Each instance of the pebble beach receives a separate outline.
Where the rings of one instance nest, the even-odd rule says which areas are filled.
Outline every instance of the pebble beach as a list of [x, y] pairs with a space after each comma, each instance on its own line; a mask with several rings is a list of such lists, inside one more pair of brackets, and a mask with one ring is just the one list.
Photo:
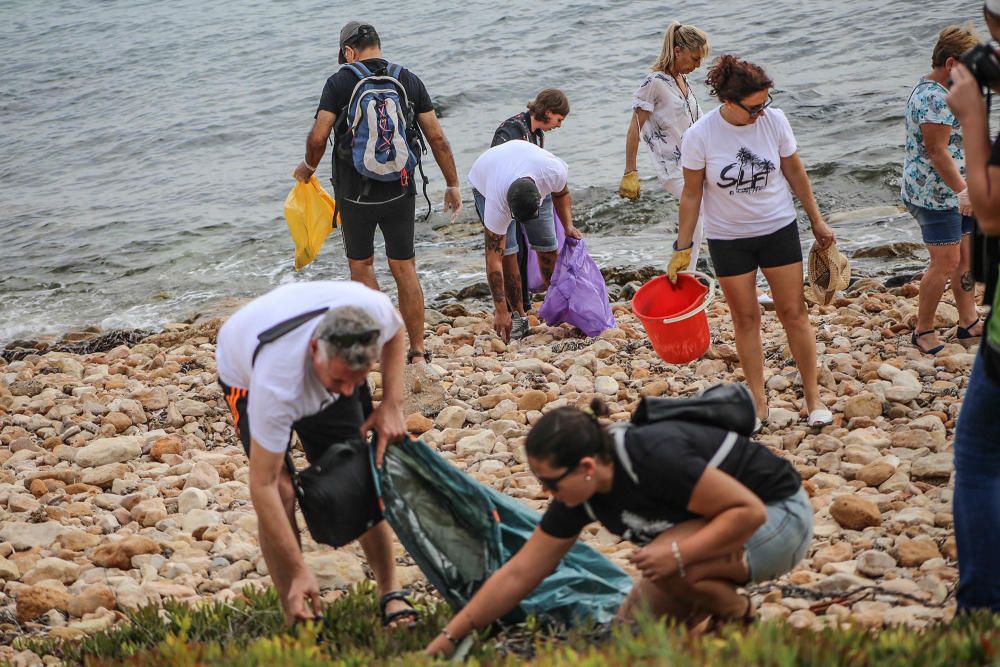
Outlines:
[[[0, 661], [43, 665], [41, 657], [10, 647], [13, 638], [33, 634], [73, 640], [123, 621], [123, 611], [171, 598], [189, 602], [235, 599], [248, 586], [269, 587], [248, 488], [248, 466], [215, 375], [215, 337], [222, 317], [166, 325], [162, 332], [100, 351], [79, 353], [8, 347], [0, 359]], [[809, 306], [817, 333], [821, 395], [836, 417], [833, 425], [819, 430], [807, 427], [798, 376], [774, 312], [764, 312], [763, 331], [770, 416], [757, 441], [792, 462], [802, 477], [815, 513], [815, 537], [807, 557], [777, 584], [753, 590], [761, 620], [783, 619], [799, 629], [850, 623], [872, 628], [900, 624], [917, 628], [951, 619], [957, 572], [951, 510], [953, 430], [975, 350], [951, 342], [935, 357], [920, 354], [907, 340], [915, 322], [917, 285], [913, 281], [890, 289], [876, 279], [862, 278], [827, 306]], [[528, 430], [548, 409], [587, 404], [596, 393], [608, 401], [611, 421], [626, 420], [642, 396], [685, 396], [716, 383], [741, 380], [727, 305], [719, 298], [707, 309], [713, 344], [703, 358], [679, 367], [659, 360], [624, 296], [612, 304], [619, 326], [591, 339], [567, 326], [549, 327], [532, 315], [530, 336], [505, 345], [491, 330], [492, 314], [468, 300], [440, 299], [427, 313], [427, 348], [435, 357], [430, 367], [408, 366], [407, 428], [469, 475], [539, 510], [548, 497], [526, 467], [522, 444]], [[303, 532], [304, 554], [328, 601], [367, 576], [357, 544], [336, 550], [316, 544]], [[594, 524], [583, 539], [633, 574], [626, 559], [633, 547]], [[402, 584], [421, 586], [422, 574], [397, 544]], [[938, 310], [938, 327], [955, 327], [957, 315], [948, 297]], [[376, 400], [381, 396], [381, 376], [375, 371], [368, 377]], [[296, 449], [300, 469], [306, 461]]]

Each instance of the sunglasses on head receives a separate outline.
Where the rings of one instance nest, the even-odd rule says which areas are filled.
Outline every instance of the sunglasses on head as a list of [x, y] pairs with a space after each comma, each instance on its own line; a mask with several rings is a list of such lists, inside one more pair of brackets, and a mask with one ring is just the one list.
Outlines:
[[567, 470], [561, 474], [555, 477], [544, 477], [536, 474], [536, 477], [543, 488], [553, 493], [557, 492], [559, 483], [575, 471], [580, 466], [580, 461], [567, 468]]
[[766, 102], [761, 104], [750, 107], [748, 107], [739, 102], [735, 102], [735, 104], [745, 111], [752, 117], [759, 115], [768, 107], [772, 104], [773, 100], [770, 92]]
[[325, 340], [341, 347], [349, 347], [356, 344], [369, 345], [377, 340], [380, 330], [370, 330], [354, 334], [330, 334], [324, 337]]

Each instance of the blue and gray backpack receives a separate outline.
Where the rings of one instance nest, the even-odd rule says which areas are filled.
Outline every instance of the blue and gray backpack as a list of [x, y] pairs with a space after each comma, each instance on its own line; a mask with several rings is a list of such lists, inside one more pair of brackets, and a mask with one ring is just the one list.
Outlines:
[[397, 181], [405, 188], [409, 187], [416, 170], [419, 166], [426, 196], [427, 180], [421, 167], [421, 155], [426, 151], [412, 104], [399, 78], [403, 67], [389, 63], [386, 68], [374, 73], [361, 61], [343, 65], [353, 72], [358, 79], [346, 107], [338, 119], [338, 124], [343, 123], [343, 137], [341, 141], [341, 154], [345, 159], [350, 152], [349, 160], [360, 175], [365, 179], [387, 182]]

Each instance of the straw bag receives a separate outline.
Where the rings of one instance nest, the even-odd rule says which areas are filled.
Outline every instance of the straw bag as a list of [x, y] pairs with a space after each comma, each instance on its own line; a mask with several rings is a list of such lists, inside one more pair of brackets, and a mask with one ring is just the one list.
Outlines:
[[820, 248], [815, 241], [809, 253], [808, 264], [809, 290], [814, 300], [821, 305], [828, 305], [832, 300], [836, 292], [848, 288], [850, 277], [850, 267], [847, 257], [839, 252], [835, 242], [825, 249]]

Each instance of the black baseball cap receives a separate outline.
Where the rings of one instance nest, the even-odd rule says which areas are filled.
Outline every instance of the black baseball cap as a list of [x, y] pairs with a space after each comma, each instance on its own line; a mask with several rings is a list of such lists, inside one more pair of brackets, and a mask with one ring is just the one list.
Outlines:
[[518, 223], [537, 218], [541, 201], [541, 197], [536, 184], [530, 177], [522, 177], [515, 180], [509, 187], [507, 191], [507, 203], [513, 217]]
[[368, 23], [360, 21], [350, 21], [341, 28], [340, 34], [338, 58], [338, 62], [343, 65], [346, 61], [343, 49], [345, 45], [363, 36], [371, 34], [377, 38], [377, 33], [372, 25]]

